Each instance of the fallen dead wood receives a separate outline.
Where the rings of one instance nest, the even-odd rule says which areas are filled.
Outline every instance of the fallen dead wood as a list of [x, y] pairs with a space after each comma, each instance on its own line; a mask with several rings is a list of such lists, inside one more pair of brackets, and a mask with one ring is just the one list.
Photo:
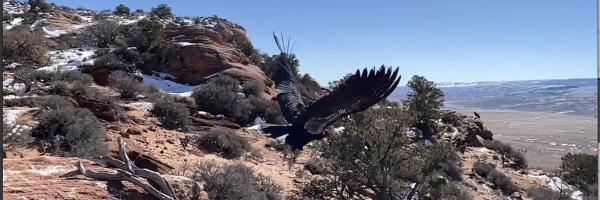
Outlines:
[[[128, 181], [142, 188], [147, 192], [160, 200], [176, 200], [178, 199], [173, 189], [167, 180], [160, 173], [149, 170], [136, 167], [126, 153], [126, 144], [119, 136], [118, 140], [119, 144], [119, 152], [121, 160], [106, 156], [101, 156], [99, 160], [118, 168], [116, 174], [97, 172], [87, 169], [85, 169], [82, 162], [78, 160], [78, 170], [72, 171], [64, 175], [66, 177], [70, 177], [81, 174], [98, 181]], [[197, 198], [200, 194], [200, 187], [198, 183], [194, 183], [193, 193], [191, 199]]]

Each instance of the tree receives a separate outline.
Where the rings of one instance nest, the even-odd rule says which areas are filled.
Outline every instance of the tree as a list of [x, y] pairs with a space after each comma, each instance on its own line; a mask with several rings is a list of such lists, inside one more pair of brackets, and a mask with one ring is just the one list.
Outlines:
[[161, 26], [158, 22], [146, 19], [142, 19], [134, 24], [126, 27], [121, 30], [124, 35], [127, 47], [136, 47], [136, 50], [141, 53], [152, 53], [156, 50], [166, 46], [168, 42], [164, 38], [164, 34], [163, 30]]
[[4, 31], [3, 38], [3, 50], [2, 54], [5, 61], [12, 62], [16, 62], [22, 64], [35, 64], [39, 66], [46, 65], [49, 61], [49, 60], [45, 53], [49, 50], [48, 44], [49, 40], [43, 35], [39, 33], [31, 31], [28, 26], [17, 26], [12, 29]]
[[579, 153], [575, 154], [568, 153], [561, 158], [560, 171], [562, 177], [569, 183], [578, 187], [584, 192], [584, 194], [589, 196], [591, 195], [596, 196], [598, 195], [597, 188], [598, 159], [598, 155], [584, 154]]
[[116, 39], [121, 35], [121, 27], [118, 22], [110, 20], [102, 20], [94, 24], [85, 28], [85, 35], [89, 40], [88, 42], [94, 43], [97, 47], [102, 48], [106, 48], [110, 46], [108, 45], [114, 44]]
[[355, 74], [353, 73], [349, 73], [347, 74], [342, 78], [338, 80], [332, 81], [328, 83], [329, 89], [334, 90], [338, 88], [338, 85], [342, 83], [351, 76]]
[[131, 11], [129, 7], [128, 7], [123, 4], [119, 4], [115, 9], [115, 11], [113, 13], [116, 15], [121, 15], [125, 16], [129, 15]]
[[436, 120], [440, 119], [440, 109], [443, 105], [444, 101], [444, 93], [438, 88], [434, 82], [428, 80], [422, 76], [414, 75], [407, 84], [410, 89], [405, 100], [403, 102], [412, 114], [415, 123], [413, 127], [417, 127], [422, 132], [424, 137], [429, 137], [431, 134], [431, 129], [435, 127], [436, 123]]
[[351, 116], [354, 122], [343, 120], [341, 124], [346, 128], [343, 132], [332, 136], [316, 145], [315, 151], [320, 152], [321, 157], [326, 163], [325, 175], [320, 175], [301, 186], [304, 196], [314, 198], [352, 199], [412, 199], [417, 193], [433, 195], [432, 199], [469, 199], [467, 195], [450, 181], [455, 180], [460, 180], [460, 160], [449, 144], [437, 145], [431, 148], [426, 148], [422, 145], [412, 145], [404, 131], [414, 123], [408, 111], [401, 108], [384, 108], [380, 109], [371, 109]]
[[[283, 58], [284, 53], [280, 53], [282, 54], [269, 56], [267, 54], [263, 54], [264, 62], [258, 66], [269, 78], [274, 79], [276, 78], [276, 71], [278, 68], [278, 64]], [[299, 71], [300, 63], [295, 54], [290, 54], [288, 58], [289, 59], [291, 64], [290, 67], [292, 71], [293, 74], [297, 80], [301, 80], [301, 76]]]
[[28, 0], [27, 4], [30, 6], [29, 13], [33, 13], [37, 14], [41, 12], [51, 12], [53, 7], [51, 6], [53, 5], [49, 4], [44, 0]]
[[150, 14], [157, 17], [161, 19], [164, 19], [173, 18], [172, 9], [166, 4], [160, 4], [155, 7], [151, 8]]

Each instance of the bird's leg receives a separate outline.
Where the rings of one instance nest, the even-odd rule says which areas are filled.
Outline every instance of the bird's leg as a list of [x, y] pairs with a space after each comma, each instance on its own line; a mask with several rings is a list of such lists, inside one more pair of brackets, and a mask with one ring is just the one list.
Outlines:
[[286, 159], [288, 155], [291, 150], [291, 146], [286, 146], [286, 147], [283, 153], [282, 161], [285, 163]]
[[294, 158], [294, 154], [292, 153], [291, 152], [291, 157], [288, 161], [288, 171], [291, 171], [291, 169], [293, 162]]
[[300, 153], [301, 153], [301, 150], [296, 150], [292, 152], [292, 162], [295, 163], [296, 163], [296, 159], [298, 158]]

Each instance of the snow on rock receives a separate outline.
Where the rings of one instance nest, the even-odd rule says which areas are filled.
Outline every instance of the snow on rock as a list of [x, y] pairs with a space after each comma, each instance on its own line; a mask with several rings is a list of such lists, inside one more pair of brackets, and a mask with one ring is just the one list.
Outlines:
[[[4, 68], [11, 69], [13, 69], [22, 65], [19, 63], [13, 62], [15, 63], [6, 64], [8, 65], [4, 66]], [[3, 61], [4, 63], [4, 60]]]
[[21, 83], [16, 83], [12, 85], [11, 85], [14, 79], [7, 79], [3, 81], [3, 89], [5, 89], [11, 91], [17, 91], [25, 88], [25, 84]]
[[7, 12], [9, 14], [24, 14], [25, 12], [25, 10], [29, 9], [29, 5], [28, 5], [23, 2], [16, 2], [4, 1], [3, 4], [3, 10]]
[[15, 18], [10, 21], [11, 22], [5, 23], [3, 24], [3, 28], [7, 30], [10, 29], [11, 29], [16, 26], [21, 25], [23, 20], [25, 19], [21, 18]]
[[57, 37], [58, 37], [63, 34], [66, 34], [69, 33], [65, 30], [58, 29], [56, 30], [49, 30], [45, 27], [42, 27], [42, 29], [44, 32], [46, 37], [50, 38]]
[[[92, 58], [95, 54], [95, 48], [77, 48], [75, 49], [70, 49], [59, 51], [49, 51], [47, 54], [50, 58], [52, 65], [39, 68], [36, 70], [46, 70], [50, 71], [61, 70], [75, 70], [84, 65], [93, 65], [93, 60]], [[21, 83], [16, 83], [10, 87], [10, 85], [13, 81], [13, 79], [4, 79], [3, 82], [3, 88], [9, 90], [14, 91], [24, 89], [25, 85]], [[12, 63], [8, 65], [15, 64]]]
[[204, 116], [211, 115], [210, 113], [203, 111], [198, 111], [197, 114], [200, 115]]
[[149, 111], [153, 109], [154, 105], [153, 103], [149, 102], [135, 102], [128, 104], [134, 107], [142, 109], [146, 111]]
[[565, 189], [569, 190], [573, 192], [571, 196], [571, 198], [575, 199], [576, 200], [582, 200], [583, 193], [575, 186], [569, 184], [565, 182], [565, 181], [558, 177], [549, 177], [546, 175], [542, 175], [538, 176], [534, 175], [529, 175], [527, 176], [539, 179], [540, 179], [546, 182], [551, 189], [555, 191], [559, 191], [561, 189]]
[[118, 20], [120, 19], [114, 19], [118, 21], [118, 23], [123, 25], [132, 24], [137, 22], [147, 17], [148, 16], [142, 15], [140, 16], [135, 17], [137, 18], [131, 19], [124, 19]]
[[4, 109], [3, 112], [3, 120], [7, 123], [13, 125], [16, 123], [16, 119], [26, 112], [27, 111], [22, 110], [8, 109]]
[[341, 126], [343, 127], [339, 127], [333, 128], [334, 133], [340, 133], [345, 130], [345, 127]]
[[74, 49], [70, 49], [59, 51], [50, 51], [47, 53], [50, 58], [54, 64], [44, 67], [37, 69], [40, 70], [73, 70], [77, 69], [81, 66], [86, 65], [93, 65], [93, 60], [92, 58], [95, 54], [96, 48], [76, 48]]
[[3, 96], [3, 99], [15, 99], [26, 98], [37, 97], [37, 95], [26, 95], [22, 96], [10, 95], [6, 95], [8, 96]]
[[483, 147], [481, 149], [480, 147], [477, 151], [484, 153], [490, 153], [495, 152], [487, 148]]
[[145, 75], [141, 75], [143, 78], [143, 82], [144, 84], [153, 85], [166, 92], [170, 94], [174, 94], [182, 96], [190, 96], [192, 93], [193, 89], [194, 89], [200, 86], [190, 86], [178, 83], [168, 80], [166, 80], [160, 77]]

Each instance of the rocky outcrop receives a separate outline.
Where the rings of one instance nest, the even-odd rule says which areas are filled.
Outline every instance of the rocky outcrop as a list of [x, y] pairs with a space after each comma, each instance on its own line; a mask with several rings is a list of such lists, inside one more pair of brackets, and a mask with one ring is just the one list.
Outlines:
[[269, 99], [277, 93], [274, 87], [274, 82], [270, 79], [259, 69], [255, 66], [250, 64], [249, 59], [240, 51], [229, 46], [223, 36], [218, 32], [210, 29], [192, 26], [181, 26], [172, 24], [168, 24], [165, 29], [166, 37], [173, 42], [182, 45], [179, 49], [172, 52], [167, 56], [167, 64], [157, 63], [147, 63], [140, 67], [143, 73], [148, 74], [155, 72], [163, 72], [174, 76], [176, 82], [193, 85], [197, 85], [205, 82], [216, 74], [228, 75], [243, 81], [257, 81], [264, 89], [264, 98]]
[[41, 16], [45, 19], [40, 22], [40, 26], [46, 27], [45, 28], [50, 31], [55, 30], [67, 30], [70, 32], [79, 32], [82, 30], [75, 27], [82, 26], [88, 23], [80, 15], [74, 12], [68, 12], [64, 10], [58, 10], [58, 9], [53, 12], [47, 16]]
[[246, 34], [246, 32], [245, 28], [238, 24], [230, 22], [226, 20], [220, 19], [218, 23], [215, 25], [215, 29], [222, 37], [225, 42], [232, 43], [234, 42], [239, 45], [243, 44], [250, 43], [250, 41]]
[[493, 140], [493, 133], [488, 129], [484, 126], [483, 122], [480, 118], [476, 118], [469, 116], [464, 115], [455, 111], [443, 110], [441, 114], [441, 124], [438, 125], [443, 127], [444, 132], [438, 135], [441, 139], [451, 143], [456, 147], [463, 149], [468, 146], [473, 147], [482, 147], [485, 140]]
[[130, 116], [123, 113], [124, 107], [113, 102], [107, 101], [103, 101], [81, 97], [74, 97], [68, 100], [76, 107], [86, 108], [92, 112], [97, 118], [111, 122], [119, 121], [132, 122], [134, 121]]

